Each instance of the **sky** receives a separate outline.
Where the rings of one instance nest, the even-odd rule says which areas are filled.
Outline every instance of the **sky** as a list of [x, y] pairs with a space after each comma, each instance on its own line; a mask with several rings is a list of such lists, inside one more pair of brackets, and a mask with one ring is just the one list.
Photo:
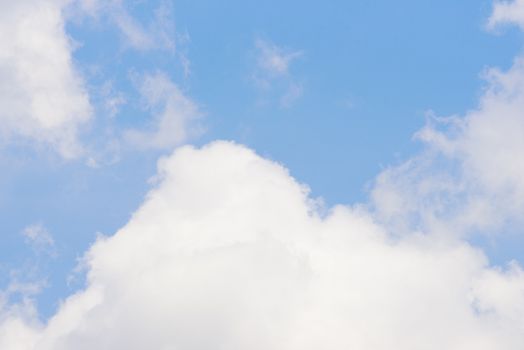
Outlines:
[[299, 1], [73, 0], [0, 0], [0, 348], [13, 350], [152, 349], [364, 349], [521, 349], [524, 342], [524, 77], [524, 0], [471, 0], [331, 1], [321, 3]]

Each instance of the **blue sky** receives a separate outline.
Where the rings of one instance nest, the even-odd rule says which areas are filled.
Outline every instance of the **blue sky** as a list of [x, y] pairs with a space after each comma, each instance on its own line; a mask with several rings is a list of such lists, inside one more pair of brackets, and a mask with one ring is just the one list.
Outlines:
[[[0, 312], [25, 301], [35, 308], [40, 329], [48, 329], [47, 319], [64, 317], [60, 304], [77, 291], [88, 294], [98, 277], [85, 281], [84, 273], [96, 275], [104, 238], [134, 233], [133, 213], [140, 213], [173, 182], [179, 197], [187, 199], [188, 209], [199, 197], [184, 190], [193, 187], [183, 175], [193, 170], [195, 180], [206, 174], [216, 187], [237, 185], [214, 180], [213, 162], [203, 154], [217, 154], [228, 168], [228, 157], [244, 157], [240, 150], [206, 146], [216, 140], [230, 140], [251, 150], [274, 167], [285, 166], [294, 179], [310, 188], [309, 200], [317, 200], [317, 214], [329, 223], [338, 203], [346, 206], [379, 227], [389, 238], [409, 245], [419, 235], [432, 242], [427, 256], [439, 251], [440, 244], [464, 245], [481, 253], [489, 263], [477, 263], [505, 281], [522, 303], [522, 250], [521, 179], [522, 115], [520, 106], [522, 72], [518, 63], [522, 53], [523, 2], [463, 1], [331, 1], [325, 4], [299, 1], [140, 1], [54, 0], [45, 5], [35, 0], [24, 0], [18, 5], [7, 5], [0, 26], [0, 72], [1, 82], [0, 177], [0, 280], [7, 307], [0, 301]], [[513, 327], [523, 319], [506, 318], [504, 302], [481, 291], [478, 297], [481, 312], [483, 302]], [[43, 348], [75, 348], [75, 337], [59, 343], [45, 330], [34, 333]], [[194, 164], [175, 151], [186, 145], [203, 147]], [[280, 181], [264, 165], [259, 174], [272, 184]], [[14, 344], [13, 349], [31, 349], [23, 344], [0, 336], [0, 344]], [[179, 165], [159, 171], [159, 159]], [[522, 335], [517, 333], [503, 348], [512, 349]], [[252, 193], [240, 184], [235, 194]], [[141, 233], [155, 238], [155, 227]], [[243, 216], [239, 211], [229, 217], [232, 222]], [[174, 219], [167, 231], [182, 224]], [[363, 340], [368, 349], [382, 349]], [[197, 207], [208, 208], [205, 197]], [[296, 202], [286, 197], [291, 211]], [[248, 178], [260, 176], [245, 169]], [[258, 208], [258, 204], [247, 202], [243, 206]], [[505, 284], [495, 280], [493, 290]], [[268, 228], [268, 236], [280, 235]]]

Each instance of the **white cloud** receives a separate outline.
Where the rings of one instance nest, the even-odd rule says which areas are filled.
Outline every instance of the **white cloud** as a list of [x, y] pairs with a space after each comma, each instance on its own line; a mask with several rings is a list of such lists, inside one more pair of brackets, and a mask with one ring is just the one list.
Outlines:
[[283, 107], [291, 107], [297, 99], [298, 99], [302, 96], [304, 88], [302, 84], [300, 84], [292, 82], [288, 87], [287, 90], [280, 100], [280, 105]]
[[[97, 19], [107, 19], [119, 28], [124, 44], [131, 48], [144, 51], [160, 49], [175, 53], [175, 39], [179, 38], [182, 48], [178, 54], [185, 75], [189, 75], [190, 63], [184, 46], [189, 40], [188, 34], [177, 37], [170, 2], [163, 1], [155, 11], [152, 20], [143, 24], [130, 15], [129, 4], [118, 0], [103, 1], [95, 0], [53, 0], [47, 1], [24, 0], [1, 2], [0, 26], [0, 140], [4, 145], [22, 140], [52, 148], [68, 159], [83, 156], [93, 160], [93, 149], [87, 151], [78, 136], [92, 119], [93, 109], [83, 79], [77, 71], [73, 57], [73, 44], [65, 30], [66, 21], [83, 18], [87, 15]], [[146, 95], [150, 109], [158, 110], [160, 105], [165, 106], [165, 110], [157, 115], [158, 130], [149, 132], [133, 131], [131, 138], [142, 146], [160, 148], [183, 142], [194, 130], [189, 131], [188, 122], [196, 106], [182, 94], [174, 84], [157, 81], [163, 91], [152, 91], [157, 88], [145, 86], [154, 78], [152, 74], [144, 84], [144, 94], [164, 93], [163, 97]], [[117, 114], [121, 105], [126, 103], [125, 97], [106, 84], [101, 87], [102, 108], [110, 117]], [[179, 112], [172, 108], [183, 108]]]
[[106, 81], [102, 86], [100, 90], [100, 94], [103, 101], [104, 109], [111, 119], [115, 117], [115, 116], [119, 114], [121, 107], [127, 103], [127, 100], [124, 94], [120, 91], [116, 90], [112, 81]]
[[388, 169], [379, 176], [373, 192], [374, 201], [380, 215], [387, 222], [402, 228], [415, 224], [423, 231], [447, 231], [453, 234], [483, 231], [495, 232], [512, 223], [524, 224], [524, 155], [524, 58], [517, 58], [512, 68], [505, 72], [493, 68], [486, 73], [488, 85], [478, 107], [462, 117], [434, 118], [416, 136], [426, 144], [426, 151], [398, 166]]
[[[38, 312], [32, 300], [33, 296], [41, 292], [45, 285], [45, 281], [20, 282], [16, 273], [12, 271], [10, 284], [4, 290], [0, 290], [0, 348], [16, 350], [23, 349], [30, 349], [36, 340], [37, 332], [42, 325], [38, 318]], [[13, 297], [17, 297], [21, 301], [14, 303], [10, 301]], [[22, 278], [27, 279], [27, 275], [24, 273]], [[18, 273], [23, 272], [29, 271], [18, 271]]]
[[272, 76], [284, 76], [289, 74], [289, 68], [292, 62], [304, 54], [300, 51], [287, 51], [270, 42], [258, 38], [255, 42], [255, 46], [258, 51], [258, 56], [257, 61], [259, 68], [260, 68]]
[[100, 12], [104, 9], [104, 6], [113, 6], [121, 1], [119, 0], [109, 0], [105, 1], [99, 0], [77, 0], [77, 7], [71, 10], [80, 10], [84, 14], [92, 16], [98, 16]]
[[[302, 349], [439, 349], [520, 350], [524, 341], [524, 270], [514, 261], [506, 268], [492, 267], [481, 250], [466, 242], [464, 233], [477, 230], [497, 231], [507, 220], [521, 220], [524, 207], [524, 137], [524, 61], [518, 59], [509, 71], [490, 70], [487, 75], [489, 85], [478, 106], [463, 117], [435, 118], [416, 136], [428, 145], [421, 154], [380, 174], [373, 192], [374, 212], [360, 206], [337, 206], [320, 215], [319, 203], [308, 197], [308, 189], [294, 180], [282, 166], [262, 158], [245, 147], [222, 141], [197, 149], [184, 146], [160, 161], [156, 184], [129, 222], [113, 236], [99, 238], [86, 254], [87, 288], [67, 298], [49, 322], [41, 323], [29, 296], [18, 304], [9, 303], [8, 292], [0, 293], [0, 348], [17, 350], [148, 349]], [[158, 73], [145, 77], [140, 89], [148, 107], [159, 112], [151, 132], [132, 132], [129, 137], [145, 147], [170, 147], [186, 138], [187, 124], [199, 111], [165, 75]]]
[[126, 131], [125, 136], [126, 140], [133, 145], [143, 148], [167, 149], [185, 142], [189, 137], [197, 134], [200, 132], [198, 127], [195, 123], [201, 114], [198, 107], [194, 102], [184, 95], [177, 85], [170, 80], [168, 76], [163, 73], [158, 72], [144, 76], [143, 80], [140, 87], [140, 92], [146, 103], [148, 110], [155, 114], [150, 130], [130, 130]]
[[154, 12], [153, 18], [147, 23], [142, 23], [131, 15], [129, 9], [134, 3], [119, 0], [79, 0], [78, 7], [82, 14], [86, 14], [94, 18], [106, 18], [118, 28], [122, 36], [124, 44], [133, 49], [144, 51], [156, 49], [165, 50], [175, 52], [176, 36], [175, 25], [173, 15], [172, 3], [167, 1], [162, 1], [158, 7]]
[[419, 235], [414, 233], [395, 239], [363, 209], [337, 206], [325, 218], [317, 215], [315, 202], [308, 198], [306, 188], [295, 181], [283, 167], [260, 157], [246, 148], [226, 142], [218, 142], [199, 149], [184, 147], [160, 161], [156, 186], [129, 222], [113, 236], [100, 238], [87, 253], [85, 260], [88, 270], [86, 289], [68, 298], [47, 324], [29, 323], [32, 318], [9, 314], [0, 327], [0, 344], [8, 344], [15, 350], [150, 349], [334, 349], [347, 348], [373, 350], [392, 349], [444, 349], [519, 350], [524, 340], [524, 313], [519, 311], [524, 302], [524, 273], [515, 263], [506, 271], [489, 268], [482, 253], [459, 239], [442, 239], [437, 235]]
[[5, 294], [0, 293], [0, 322], [2, 325], [0, 328], [0, 347], [3, 349], [10, 349], [14, 350], [31, 349], [37, 339], [37, 336], [40, 324], [37, 320], [37, 312], [34, 306], [27, 300], [20, 304], [12, 306], [8, 304], [5, 298]]
[[0, 15], [0, 135], [3, 139], [20, 136], [53, 146], [64, 158], [74, 158], [83, 152], [78, 139], [79, 128], [91, 118], [91, 106], [81, 78], [75, 69], [72, 58], [72, 46], [64, 28], [63, 9], [67, 2], [56, 0], [44, 1], [22, 0], [20, 1], [2, 1]]
[[304, 87], [302, 83], [297, 82], [290, 72], [290, 67], [295, 60], [303, 56], [303, 52], [295, 50], [287, 50], [280, 47], [271, 42], [260, 39], [255, 40], [256, 56], [256, 68], [253, 74], [253, 79], [257, 87], [266, 92], [273, 90], [278, 90], [280, 107], [289, 107], [302, 95]]
[[37, 223], [26, 227], [22, 232], [27, 244], [32, 248], [38, 253], [46, 253], [51, 255], [55, 254], [55, 243], [53, 238], [49, 231], [45, 228], [43, 224]]
[[493, 11], [488, 21], [487, 25], [489, 29], [493, 29], [499, 25], [504, 24], [513, 24], [517, 25], [522, 29], [524, 29], [524, 0], [501, 1], [495, 1]]

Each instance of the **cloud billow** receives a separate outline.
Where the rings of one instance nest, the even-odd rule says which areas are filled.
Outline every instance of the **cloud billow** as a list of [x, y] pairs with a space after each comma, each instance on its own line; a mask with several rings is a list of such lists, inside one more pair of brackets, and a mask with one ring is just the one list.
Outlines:
[[[129, 222], [113, 236], [99, 238], [86, 254], [87, 284], [86, 289], [69, 297], [45, 325], [16, 310], [5, 308], [0, 329], [0, 347], [18, 350], [33, 349], [52, 350], [111, 349], [319, 349], [359, 348], [374, 350], [395, 348], [414, 349], [519, 349], [524, 340], [524, 274], [516, 263], [504, 271], [490, 267], [482, 252], [461, 239], [443, 239], [437, 235], [423, 235], [413, 232], [401, 238], [393, 237], [364, 208], [341, 206], [333, 207], [326, 216], [318, 215], [317, 202], [308, 197], [308, 189], [294, 180], [282, 166], [260, 157], [245, 147], [226, 142], [217, 142], [200, 149], [184, 147], [160, 161], [157, 184]], [[24, 340], [16, 342], [21, 333]]]

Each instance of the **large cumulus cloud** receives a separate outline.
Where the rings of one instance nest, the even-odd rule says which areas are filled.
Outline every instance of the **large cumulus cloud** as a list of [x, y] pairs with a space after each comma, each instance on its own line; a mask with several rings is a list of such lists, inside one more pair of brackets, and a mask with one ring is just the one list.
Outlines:
[[55, 315], [45, 325], [35, 320], [30, 305], [4, 308], [0, 337], [0, 347], [18, 350], [105, 349], [371, 349], [519, 349], [524, 341], [524, 274], [516, 263], [506, 270], [490, 268], [483, 253], [460, 239], [413, 233], [395, 238], [375, 222], [367, 211], [359, 207], [338, 206], [320, 216], [317, 202], [308, 197], [307, 188], [296, 182], [282, 166], [260, 157], [245, 147], [226, 142], [217, 142], [200, 149], [184, 147], [159, 162], [157, 184], [129, 222], [113, 236], [99, 238], [86, 254], [87, 288], [66, 299]]

